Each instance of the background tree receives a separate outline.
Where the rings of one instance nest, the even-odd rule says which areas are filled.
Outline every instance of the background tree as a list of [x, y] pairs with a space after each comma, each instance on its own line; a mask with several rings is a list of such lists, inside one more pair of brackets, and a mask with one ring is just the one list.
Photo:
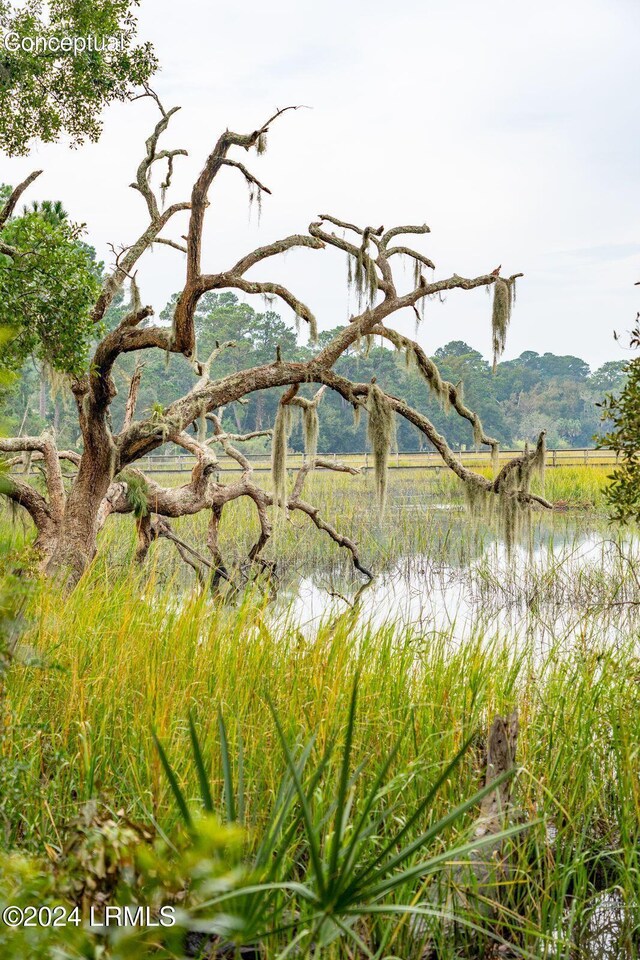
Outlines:
[[[611, 483], [605, 492], [614, 519], [624, 523], [640, 519], [640, 357], [636, 356], [626, 366], [627, 379], [619, 394], [609, 394], [602, 406], [602, 420], [611, 425], [609, 432], [599, 441], [599, 445], [614, 450], [620, 458], [620, 465], [613, 471]], [[640, 348], [640, 326], [636, 325], [631, 335], [631, 348]]]
[[[467, 402], [478, 413], [488, 432], [509, 449], [520, 449], [546, 429], [548, 447], [594, 446], [594, 436], [600, 429], [600, 406], [607, 392], [619, 391], [625, 382], [624, 361], [611, 361], [584, 377], [585, 364], [581, 360], [568, 371], [558, 362], [555, 373], [532, 371], [531, 364], [540, 356], [530, 350], [514, 360], [499, 362], [494, 375], [490, 363], [465, 342], [452, 340], [430, 355], [444, 378], [454, 383], [462, 381]], [[299, 344], [293, 329], [272, 310], [258, 311], [231, 292], [209, 293], [201, 299], [196, 314], [196, 333], [203, 356], [215, 348], [215, 339], [236, 341], [236, 349], [224, 351], [215, 362], [218, 376], [273, 358], [278, 343], [284, 358], [305, 361], [329, 343], [339, 328], [320, 333], [317, 345]], [[376, 337], [375, 344], [351, 348], [336, 362], [336, 371], [351, 380], [368, 381], [375, 375], [385, 390], [424, 410], [439, 432], [445, 434], [453, 448], [469, 448], [473, 442], [469, 423], [444, 409], [415, 368], [407, 367], [404, 355]], [[67, 390], [57, 390], [42, 374], [39, 362], [30, 358], [21, 369], [20, 376], [4, 400], [5, 421], [26, 433], [39, 433], [47, 426], [55, 427], [60, 442], [81, 452], [81, 439], [74, 405]], [[193, 366], [180, 355], [165, 355], [151, 348], [137, 355], [145, 365], [137, 406], [148, 413], [155, 403], [165, 407], [177, 396], [189, 391], [193, 381]], [[323, 395], [317, 450], [322, 453], [363, 453], [368, 446], [366, 421], [354, 423], [352, 407], [341, 396], [331, 393]], [[279, 399], [278, 389], [258, 391], [229, 406], [225, 415], [233, 420], [235, 430], [262, 431], [273, 423]], [[110, 407], [115, 423], [123, 420], [129, 384], [138, 360], [133, 354], [121, 357], [113, 373], [118, 393]], [[397, 448], [402, 453], [426, 448], [425, 435], [404, 419], [397, 424]], [[120, 322], [127, 307], [121, 293], [104, 318], [108, 329]], [[289, 446], [298, 453], [305, 447], [301, 423], [293, 423]], [[247, 445], [253, 454], [267, 450], [269, 437], [257, 437]], [[160, 315], [169, 324], [177, 294]]]
[[40, 48], [10, 50], [5, 42], [0, 48], [0, 148], [10, 155], [25, 155], [33, 139], [51, 143], [66, 134], [75, 145], [87, 139], [98, 140], [102, 127], [100, 115], [105, 106], [114, 101], [128, 99], [137, 87], [146, 84], [157, 68], [157, 62], [150, 44], [136, 45], [137, 24], [134, 12], [140, 0], [56, 0], [45, 5], [41, 0], [31, 0], [19, 5], [0, 0], [0, 35], [16, 34], [21, 38], [61, 41], [65, 37], [96, 37], [99, 42], [112, 37], [124, 38], [124, 49], [87, 50], [78, 52], [45, 52]]
[[[250, 134], [222, 133], [194, 185], [189, 200], [161, 208], [149, 180], [157, 162], [172, 164], [182, 150], [158, 150], [158, 142], [176, 109], [166, 112], [156, 97], [161, 113], [133, 185], [144, 199], [150, 219], [141, 236], [120, 252], [98, 291], [92, 287], [90, 318], [94, 331], [106, 329], [80, 370], [78, 345], [88, 343], [86, 286], [76, 306], [74, 345], [66, 338], [74, 324], [62, 322], [61, 337], [54, 340], [45, 323], [38, 341], [53, 366], [69, 373], [82, 440], [82, 453], [60, 449], [52, 432], [0, 441], [1, 452], [27, 454], [42, 461], [46, 493], [21, 477], [11, 476], [5, 494], [29, 513], [37, 528], [36, 544], [46, 573], [77, 580], [96, 552], [98, 531], [112, 513], [132, 513], [136, 519], [141, 560], [156, 537], [169, 536], [187, 561], [213, 571], [214, 578], [227, 576], [217, 541], [225, 504], [247, 496], [257, 509], [261, 532], [247, 559], [256, 565], [271, 534], [270, 507], [304, 513], [321, 530], [350, 552], [356, 567], [366, 573], [355, 545], [323, 519], [318, 508], [303, 499], [304, 480], [314, 467], [334, 467], [316, 456], [319, 401], [328, 388], [350, 406], [355, 417], [367, 416], [381, 509], [384, 505], [387, 463], [397, 417], [419, 431], [467, 486], [474, 501], [495, 498], [509, 512], [534, 503], [551, 505], [529, 492], [530, 473], [544, 461], [544, 436], [533, 451], [512, 459], [491, 481], [465, 467], [430, 419], [416, 407], [381, 387], [375, 374], [366, 383], [343, 375], [337, 367], [341, 359], [373, 346], [376, 336], [392, 346], [419, 374], [426, 390], [467, 423], [474, 443], [498, 452], [498, 439], [487, 434], [478, 415], [466, 405], [460, 386], [443, 379], [437, 366], [416, 342], [398, 333], [388, 322], [401, 310], [414, 310], [418, 317], [426, 299], [452, 289], [494, 288], [492, 323], [497, 354], [504, 344], [517, 274], [504, 279], [491, 272], [474, 278], [425, 279], [434, 266], [426, 255], [403, 242], [403, 238], [427, 236], [428, 226], [360, 227], [323, 213], [303, 234], [295, 234], [256, 249], [215, 274], [202, 271], [202, 235], [211, 186], [227, 167], [243, 176], [252, 194], [269, 192], [246, 166], [230, 155], [234, 147], [263, 153], [270, 126], [287, 111], [282, 109]], [[295, 344], [272, 311], [265, 312], [250, 337], [222, 341], [221, 334], [238, 333], [237, 318], [247, 307], [228, 300], [216, 302], [225, 315], [218, 328], [207, 330], [207, 293], [229, 291], [278, 298], [290, 307], [316, 340], [316, 320], [310, 308], [279, 282], [253, 280], [248, 275], [254, 267], [295, 248], [311, 251], [335, 250], [348, 259], [350, 282], [359, 305], [357, 314], [303, 359], [288, 359], [284, 351]], [[138, 364], [130, 380], [122, 422], [115, 423], [111, 407], [116, 394], [116, 368], [122, 357], [150, 350], [162, 356], [179, 355], [191, 364], [195, 382], [166, 407], [156, 402], [139, 421], [134, 417], [144, 372]], [[226, 409], [260, 391], [284, 388], [277, 405], [272, 441], [273, 493], [258, 487], [247, 460], [236, 445], [249, 435], [231, 433], [223, 423]], [[152, 308], [142, 305], [135, 276], [141, 256], [159, 241], [186, 255], [185, 282], [171, 310], [171, 324], [151, 324]], [[189, 484], [165, 489], [135, 468], [136, 461], [170, 441], [197, 457]], [[19, 231], [3, 240], [8, 290], [16, 297], [23, 285], [34, 317], [47, 314], [29, 285], [32, 268], [23, 266]], [[172, 533], [168, 518], [209, 510], [208, 558]], [[308, 459], [290, 488], [287, 481], [285, 456], [295, 413], [302, 417]], [[216, 480], [216, 449], [222, 449], [242, 466], [241, 478], [225, 485]], [[184, 243], [162, 236], [163, 229], [181, 212], [188, 212], [189, 222]], [[33, 176], [13, 191], [0, 216], [8, 231], [16, 203], [33, 180]], [[403, 259], [414, 266], [409, 290], [398, 290], [393, 267]], [[63, 480], [60, 460], [68, 461], [76, 471], [70, 483]], [[126, 309], [116, 300], [126, 285], [131, 293]], [[211, 374], [223, 358], [235, 368]], [[111, 307], [118, 311], [112, 322], [106, 320]], [[265, 355], [254, 363], [255, 346]], [[228, 359], [237, 349], [241, 360]]]
[[91, 310], [100, 286], [100, 265], [96, 264], [94, 251], [81, 241], [83, 227], [71, 223], [50, 206], [25, 211], [20, 217], [0, 217], [0, 325], [12, 328], [13, 334], [0, 359], [0, 364], [6, 368], [19, 369], [28, 356], [32, 356], [59, 372], [69, 374], [77, 373], [85, 362], [90, 341], [95, 335], [95, 325], [91, 317]]

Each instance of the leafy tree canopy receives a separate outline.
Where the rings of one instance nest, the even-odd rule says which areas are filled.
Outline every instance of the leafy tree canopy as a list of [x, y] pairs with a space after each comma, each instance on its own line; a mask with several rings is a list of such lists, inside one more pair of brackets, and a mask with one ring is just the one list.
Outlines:
[[[624, 386], [618, 395], [608, 394], [602, 406], [603, 412], [602, 419], [610, 424], [611, 430], [599, 441], [599, 445], [613, 450], [620, 456], [619, 464], [612, 476], [612, 482], [606, 493], [614, 519], [624, 523], [640, 519], [640, 357], [635, 357], [625, 368], [627, 376]], [[640, 346], [640, 329], [635, 329], [632, 335], [632, 345], [636, 347]], [[603, 368], [600, 373], [608, 374]]]
[[[74, 145], [88, 139], [96, 141], [101, 133], [100, 113], [111, 101], [128, 99], [134, 88], [145, 84], [157, 68], [157, 62], [150, 43], [136, 44], [137, 23], [134, 12], [140, 0], [52, 0], [48, 5], [39, 0], [31, 0], [19, 5], [0, 0], [0, 148], [10, 155], [25, 155], [32, 141], [54, 142], [62, 135], [68, 135]], [[56, 50], [66, 37], [87, 39], [95, 37], [94, 49]], [[104, 42], [117, 37], [122, 47]]]
[[19, 369], [30, 355], [46, 362], [50, 367], [64, 373], [78, 373], [86, 359], [88, 346], [95, 333], [90, 312], [99, 290], [101, 265], [96, 263], [94, 250], [81, 241], [82, 228], [69, 222], [56, 205], [46, 203], [37, 209], [26, 210], [23, 214], [10, 220], [0, 232], [0, 240], [16, 252], [11, 256], [0, 254], [0, 327], [11, 328], [11, 338], [2, 353], [0, 366], [6, 370]]

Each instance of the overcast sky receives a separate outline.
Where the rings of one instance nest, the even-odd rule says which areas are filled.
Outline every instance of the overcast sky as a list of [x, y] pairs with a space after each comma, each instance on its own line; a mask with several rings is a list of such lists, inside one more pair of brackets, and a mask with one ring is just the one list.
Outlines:
[[[627, 356], [611, 335], [630, 329], [640, 300], [634, 281], [640, 280], [640, 143], [638, 62], [640, 6], [636, 0], [485, 0], [368, 1], [248, 0], [241, 4], [179, 0], [141, 0], [140, 34], [154, 43], [162, 68], [154, 83], [166, 106], [182, 105], [163, 143], [187, 148], [190, 156], [178, 162], [171, 199], [182, 199], [223, 127], [250, 133], [281, 105], [306, 104], [312, 109], [287, 114], [272, 130], [266, 155], [247, 158], [255, 174], [274, 191], [264, 202], [261, 221], [249, 216], [246, 186], [235, 170], [222, 170], [211, 196], [204, 263], [207, 272], [225, 268], [243, 251], [293, 232], [302, 232], [320, 211], [363, 224], [428, 223], [432, 231], [420, 248], [436, 262], [436, 276], [485, 274], [501, 263], [505, 274], [523, 271], [506, 356], [530, 350], [577, 354], [593, 365]], [[36, 166], [46, 171], [28, 198], [62, 199], [74, 219], [85, 223], [101, 258], [110, 261], [107, 243], [131, 243], [144, 224], [144, 202], [129, 186], [155, 116], [152, 104], [143, 101], [109, 109], [101, 142], [73, 151], [61, 144], [37, 148], [28, 159], [1, 160], [0, 181], [15, 182]], [[300, 250], [254, 275], [286, 282], [316, 312], [321, 329], [345, 322], [349, 315], [343, 254]], [[449, 295], [445, 303], [429, 303], [418, 338], [428, 351], [457, 338], [490, 355], [490, 299], [480, 290]], [[161, 246], [145, 258], [139, 276], [143, 299], [160, 309], [182, 282], [182, 254]], [[182, 221], [164, 235], [179, 237], [185, 227]], [[407, 316], [402, 329], [413, 330], [413, 319]]]

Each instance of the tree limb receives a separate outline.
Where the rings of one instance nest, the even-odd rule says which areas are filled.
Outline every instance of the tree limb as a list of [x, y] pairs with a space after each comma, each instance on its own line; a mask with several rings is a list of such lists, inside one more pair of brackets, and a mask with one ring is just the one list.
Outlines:
[[4, 227], [8, 221], [12, 216], [16, 206], [22, 195], [28, 188], [42, 173], [42, 170], [32, 172], [27, 178], [14, 188], [6, 203], [0, 211], [0, 230]]

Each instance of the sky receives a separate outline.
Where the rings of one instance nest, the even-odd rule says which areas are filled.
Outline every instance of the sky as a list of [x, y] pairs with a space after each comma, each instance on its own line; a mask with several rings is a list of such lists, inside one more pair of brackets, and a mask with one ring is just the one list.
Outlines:
[[[483, 275], [502, 263], [503, 274], [522, 272], [505, 358], [530, 350], [579, 355], [593, 367], [629, 355], [612, 335], [630, 330], [640, 303], [635, 281], [640, 280], [640, 86], [637, 73], [640, 7], [636, 0], [497, 0], [397, 1], [279, 0], [225, 4], [195, 0], [141, 0], [140, 36], [153, 42], [162, 67], [152, 84], [167, 107], [181, 105], [164, 138], [164, 147], [185, 147], [190, 156], [178, 159], [169, 201], [188, 199], [190, 186], [222, 129], [252, 132], [278, 107], [296, 103], [309, 108], [286, 114], [271, 130], [266, 155], [236, 153], [273, 192], [263, 202], [261, 219], [249, 209], [246, 185], [236, 170], [224, 169], [215, 182], [206, 224], [203, 268], [215, 273], [254, 247], [305, 229], [320, 211], [363, 225], [428, 223], [432, 233], [415, 244], [436, 263], [435, 277]], [[156, 115], [151, 101], [109, 107], [100, 141], [71, 151], [65, 144], [38, 146], [28, 158], [0, 159], [0, 181], [16, 183], [35, 167], [45, 171], [25, 199], [61, 199], [75, 221], [86, 223], [89, 240], [106, 263], [113, 261], [108, 245], [130, 244], [144, 228], [146, 207], [130, 186]], [[321, 330], [343, 324], [355, 309], [348, 297], [344, 254], [301, 250], [254, 270], [253, 277], [283, 282], [316, 313]], [[450, 340], [464, 340], [489, 358], [491, 348], [490, 299], [481, 290], [450, 293], [443, 302], [429, 301], [417, 338], [429, 353]], [[158, 246], [141, 263], [138, 278], [143, 300], [159, 310], [183, 281], [184, 255]], [[178, 239], [187, 227], [183, 218], [163, 234]], [[415, 332], [411, 313], [396, 324], [404, 333]]]

